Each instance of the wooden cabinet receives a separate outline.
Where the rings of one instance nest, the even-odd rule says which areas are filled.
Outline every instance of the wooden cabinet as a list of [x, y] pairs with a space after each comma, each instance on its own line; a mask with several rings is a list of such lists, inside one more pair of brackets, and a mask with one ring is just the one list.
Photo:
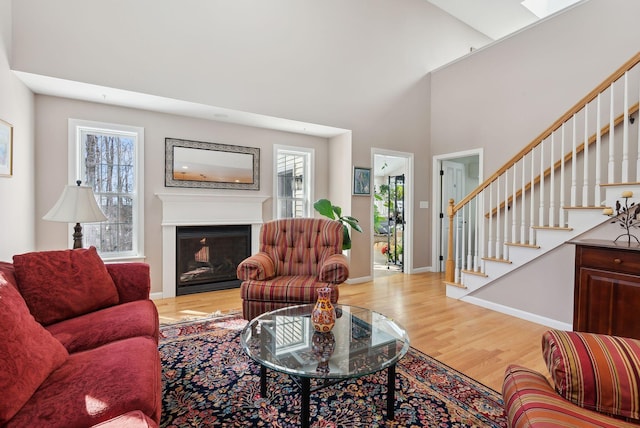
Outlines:
[[570, 242], [576, 245], [573, 329], [577, 331], [599, 333], [640, 339], [640, 245], [598, 240], [584, 240]]

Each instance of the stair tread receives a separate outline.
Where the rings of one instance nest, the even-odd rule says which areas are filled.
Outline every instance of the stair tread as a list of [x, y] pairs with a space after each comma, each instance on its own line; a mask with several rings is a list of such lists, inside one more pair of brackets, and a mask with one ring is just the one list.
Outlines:
[[445, 285], [448, 285], [453, 286], [458, 288], [467, 289], [467, 287], [462, 284], [453, 282], [444, 281]]
[[602, 206], [564, 206], [563, 209], [568, 210], [601, 210], [606, 207]]
[[575, 230], [571, 227], [557, 226], [532, 226], [533, 229], [540, 230], [554, 230], [567, 231], [571, 231]]
[[515, 246], [528, 248], [539, 249], [540, 247], [540, 246], [532, 244], [527, 244], [512, 242], [506, 242], [503, 244], [510, 246]]
[[484, 272], [469, 270], [462, 270], [462, 273], [479, 276], [485, 277], [489, 277]]
[[488, 261], [492, 261], [496, 262], [505, 263], [511, 264], [513, 262], [507, 259], [506, 259], [491, 257], [483, 257], [482, 260]]
[[600, 184], [600, 187], [608, 187], [623, 186], [640, 185], [640, 182], [619, 182], [615, 183], [608, 183]]

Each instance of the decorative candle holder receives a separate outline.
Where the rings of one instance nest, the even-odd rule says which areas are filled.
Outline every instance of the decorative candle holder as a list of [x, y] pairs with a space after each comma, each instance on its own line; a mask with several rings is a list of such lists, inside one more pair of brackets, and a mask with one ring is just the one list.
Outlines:
[[617, 242], [621, 238], [626, 237], [630, 245], [632, 237], [638, 243], [640, 244], [640, 240], [629, 231], [633, 228], [637, 228], [640, 221], [637, 217], [640, 212], [640, 205], [636, 205], [634, 201], [629, 205], [629, 200], [633, 195], [633, 191], [623, 191], [621, 196], [624, 198], [624, 204], [621, 204], [618, 200], [616, 201], [615, 216], [613, 208], [606, 208], [603, 210], [603, 214], [614, 217], [612, 223], [618, 223], [626, 232], [617, 237], [613, 242]]

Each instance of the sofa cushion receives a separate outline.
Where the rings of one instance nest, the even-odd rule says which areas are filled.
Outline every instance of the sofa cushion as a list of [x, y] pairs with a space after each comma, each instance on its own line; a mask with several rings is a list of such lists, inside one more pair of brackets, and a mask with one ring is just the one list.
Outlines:
[[150, 300], [140, 300], [114, 306], [59, 322], [46, 327], [49, 332], [64, 345], [70, 353], [92, 349], [114, 341], [139, 336], [146, 336], [152, 338], [157, 343], [159, 331], [157, 310], [155, 304]]
[[46, 427], [50, 428], [87, 427], [101, 423], [132, 411], [140, 410], [155, 422], [159, 422], [161, 407], [161, 381], [159, 353], [155, 341], [144, 336], [117, 341], [91, 350], [71, 354], [65, 363], [48, 377], [32, 397], [9, 423], [6, 427]]
[[156, 428], [158, 425], [149, 417], [140, 411], [133, 411], [93, 426], [90, 428]]
[[49, 375], [66, 361], [68, 354], [64, 347], [34, 319], [17, 289], [0, 275], [0, 312], [1, 316], [0, 327], [0, 390], [2, 394], [0, 401], [0, 425], [12, 418], [29, 399]]
[[19, 289], [36, 320], [42, 324], [46, 325], [117, 304], [119, 299], [116, 287], [103, 262], [93, 246], [88, 249], [81, 249], [35, 252], [14, 256], [13, 261]]
[[558, 393], [566, 399], [584, 408], [611, 415], [640, 422], [640, 340], [596, 334], [552, 330], [543, 333], [542, 344], [544, 358]]

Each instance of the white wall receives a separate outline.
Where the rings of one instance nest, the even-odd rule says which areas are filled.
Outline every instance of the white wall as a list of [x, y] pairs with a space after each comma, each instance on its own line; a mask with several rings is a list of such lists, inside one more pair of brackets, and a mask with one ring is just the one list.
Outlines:
[[[67, 155], [68, 139], [67, 134], [68, 118], [72, 118], [144, 127], [145, 131], [144, 166], [145, 253], [147, 262], [151, 265], [152, 292], [160, 292], [162, 288], [162, 257], [161, 202], [154, 194], [186, 192], [229, 195], [243, 192], [238, 191], [164, 187], [165, 138], [170, 137], [190, 140], [256, 147], [260, 148], [261, 168], [261, 185], [259, 191], [251, 191], [251, 194], [272, 196], [273, 145], [278, 144], [290, 146], [309, 147], [315, 149], [316, 175], [314, 194], [326, 195], [328, 191], [328, 160], [329, 152], [327, 139], [198, 119], [163, 114], [141, 110], [123, 108], [62, 98], [38, 95], [35, 99], [35, 126], [37, 151], [35, 156], [36, 204], [35, 208], [36, 228], [36, 248], [43, 250], [68, 248], [70, 233], [67, 224], [42, 221], [42, 217], [53, 205], [67, 183], [68, 160]], [[272, 199], [263, 204], [263, 218], [268, 221], [273, 216]]]
[[485, 151], [484, 171], [489, 175], [507, 161], [639, 50], [640, 30], [637, 19], [640, 14], [640, 2], [633, 0], [591, 0], [517, 34], [475, 52], [467, 57], [434, 71], [432, 75], [431, 118], [431, 140], [432, 154], [437, 155], [483, 147]]
[[[14, 65], [17, 70], [257, 113], [348, 129], [352, 131], [351, 161], [358, 166], [370, 167], [370, 146], [416, 153], [416, 200], [430, 200], [429, 173], [429, 78], [425, 75], [435, 67], [469, 52], [470, 46], [481, 46], [491, 41], [425, 0], [271, 0], [264, 2], [244, 0], [191, 0], [178, 2], [149, 0], [113, 0], [108, 2], [22, 0], [14, 2]], [[415, 215], [415, 242], [425, 242], [414, 249], [414, 266], [423, 267], [430, 263], [429, 224], [428, 213], [423, 210]], [[371, 274], [369, 235], [354, 240], [354, 250], [365, 255], [352, 260], [352, 275], [359, 277]], [[360, 219], [368, 229], [371, 205], [360, 198], [353, 202], [351, 214]], [[350, 165], [331, 177], [350, 189], [351, 169]]]
[[33, 164], [34, 151], [33, 130], [33, 94], [15, 76], [10, 70], [12, 30], [11, 13], [13, 3], [9, 0], [0, 0], [0, 119], [14, 126], [13, 154], [13, 177], [0, 177], [0, 248], [0, 261], [11, 261], [13, 255], [33, 250], [35, 241], [34, 222], [34, 187]]

